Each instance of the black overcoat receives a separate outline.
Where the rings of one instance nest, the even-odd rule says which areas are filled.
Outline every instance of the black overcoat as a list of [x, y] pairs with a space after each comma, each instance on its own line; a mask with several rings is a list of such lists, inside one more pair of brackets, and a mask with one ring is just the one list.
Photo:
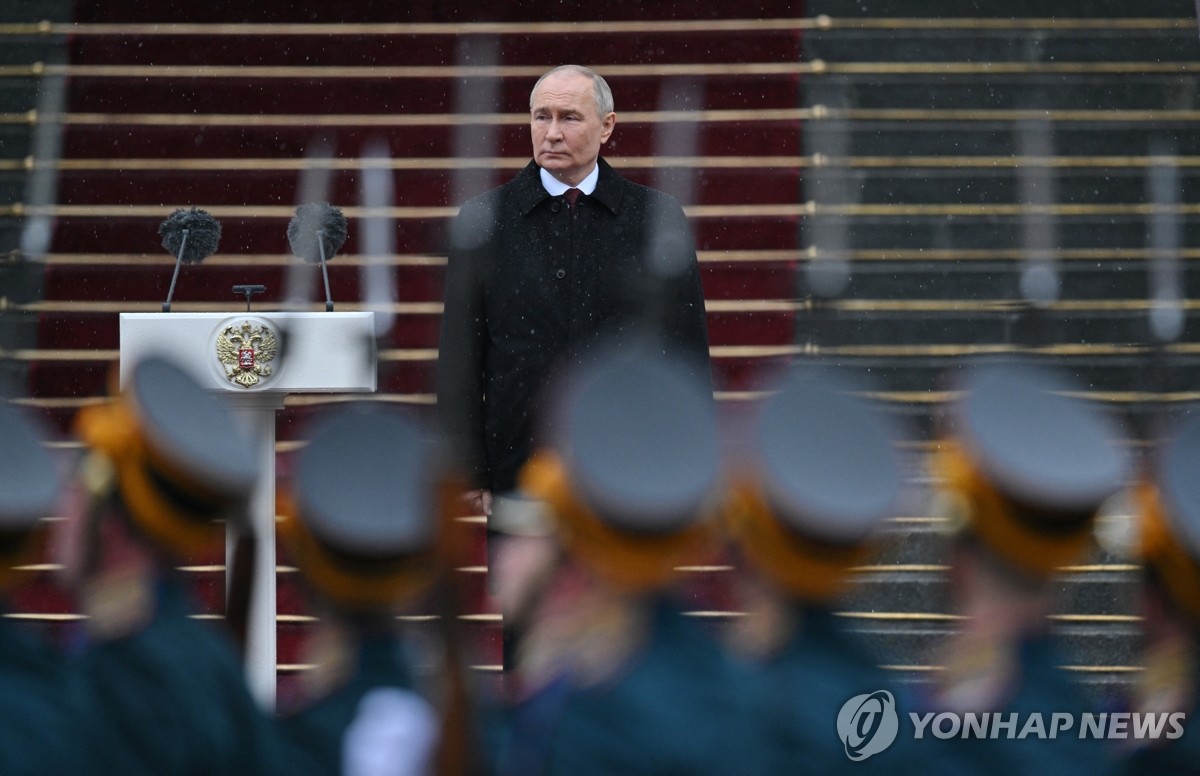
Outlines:
[[511, 491], [534, 442], [533, 435], [547, 396], [547, 387], [564, 368], [581, 361], [604, 331], [606, 338], [650, 334], [665, 350], [683, 356], [711, 386], [704, 302], [694, 244], [681, 205], [667, 194], [626, 180], [600, 158], [598, 183], [593, 194], [580, 196], [573, 213], [562, 197], [553, 197], [543, 188], [537, 165], [531, 162], [509, 182], [464, 204], [452, 225], [438, 361], [437, 396], [441, 424], [473, 485], [501, 493]]

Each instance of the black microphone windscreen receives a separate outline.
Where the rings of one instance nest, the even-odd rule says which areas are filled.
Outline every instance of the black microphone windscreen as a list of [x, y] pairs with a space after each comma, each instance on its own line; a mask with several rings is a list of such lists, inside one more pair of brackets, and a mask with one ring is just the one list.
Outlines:
[[[325, 260], [331, 260], [347, 239], [347, 221], [341, 210], [326, 203], [309, 203], [297, 207], [296, 212], [287, 229], [287, 236], [293, 255], [317, 264], [321, 261], [321, 244], [323, 243]], [[317, 231], [322, 232], [319, 243]]]
[[[189, 210], [185, 209], [178, 209], [171, 213], [169, 217], [160, 224], [159, 231], [164, 249], [184, 263], [199, 263], [217, 251], [221, 234], [220, 224], [209, 212], [194, 207]], [[184, 241], [184, 229], [188, 232], [186, 243]], [[183, 248], [182, 257], [178, 252]]]

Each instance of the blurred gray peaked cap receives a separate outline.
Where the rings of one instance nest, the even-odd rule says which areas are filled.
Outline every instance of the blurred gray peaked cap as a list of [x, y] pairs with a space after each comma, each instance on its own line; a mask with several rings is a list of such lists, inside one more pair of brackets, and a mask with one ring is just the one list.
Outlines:
[[315, 538], [331, 549], [352, 556], [371, 559], [397, 558], [431, 549], [437, 537], [437, 515], [434, 446], [421, 424], [402, 411], [366, 403], [332, 412], [317, 423], [305, 448], [301, 451], [294, 475], [293, 491], [299, 518]]
[[813, 366], [793, 368], [779, 386], [779, 390], [764, 402], [752, 435], [752, 455], [766, 500], [778, 522], [800, 534], [831, 543], [857, 543], [867, 538], [882, 520], [894, 514], [904, 481], [903, 462], [897, 447], [901, 437], [899, 427], [866, 397], [867, 387], [845, 373], [826, 367]]
[[1123, 436], [1116, 422], [1098, 406], [1082, 397], [1083, 389], [1066, 376], [1047, 367], [1018, 362], [989, 364], [971, 369], [961, 383], [963, 393], [952, 409], [952, 420], [968, 455], [974, 460], [985, 478], [1005, 497], [1040, 514], [1076, 515], [1095, 511], [1103, 501], [1124, 486], [1130, 468], [1129, 456], [1119, 443]]
[[604, 522], [620, 531], [658, 535], [682, 531], [696, 521], [717, 487], [719, 459], [715, 413], [710, 390], [684, 363], [640, 343], [626, 343], [625, 347], [603, 350], [569, 379], [557, 417], [558, 440], [571, 484], [578, 498]]
[[57, 505], [62, 485], [62, 479], [53, 459], [42, 446], [45, 435], [37, 422], [19, 407], [0, 401], [0, 531], [17, 532], [32, 529], [40, 518], [52, 515]]
[[1167, 523], [1180, 545], [1194, 558], [1200, 559], [1200, 416], [1188, 416], [1173, 425], [1173, 436], [1164, 442], [1156, 471], [1157, 478]]
[[135, 365], [129, 380], [129, 394], [147, 445], [173, 468], [186, 474], [187, 479], [199, 487], [232, 500], [247, 498], [261, 474], [261, 464], [255, 455], [248, 432], [240, 426], [226, 404], [171, 361], [151, 356]]

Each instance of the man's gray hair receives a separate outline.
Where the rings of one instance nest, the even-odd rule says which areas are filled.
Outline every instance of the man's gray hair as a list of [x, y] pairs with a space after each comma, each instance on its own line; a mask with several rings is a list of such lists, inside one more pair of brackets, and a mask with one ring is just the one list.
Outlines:
[[535, 84], [530, 95], [530, 107], [533, 108], [533, 101], [539, 87], [546, 78], [557, 73], [567, 71], [581, 75], [590, 79], [593, 85], [595, 102], [601, 118], [614, 111], [614, 102], [611, 90], [604, 78], [592, 69], [578, 65], [569, 64], [556, 67], [542, 75]]

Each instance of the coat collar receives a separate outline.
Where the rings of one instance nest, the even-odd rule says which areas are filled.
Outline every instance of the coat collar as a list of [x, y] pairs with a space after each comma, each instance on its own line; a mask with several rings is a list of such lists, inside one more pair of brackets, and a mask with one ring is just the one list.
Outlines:
[[[537, 163], [532, 161], [513, 179], [517, 189], [517, 201], [522, 214], [527, 215], [550, 196], [541, 183]], [[615, 214], [619, 211], [624, 192], [624, 180], [602, 157], [597, 160], [599, 174], [596, 189], [590, 196]]]

